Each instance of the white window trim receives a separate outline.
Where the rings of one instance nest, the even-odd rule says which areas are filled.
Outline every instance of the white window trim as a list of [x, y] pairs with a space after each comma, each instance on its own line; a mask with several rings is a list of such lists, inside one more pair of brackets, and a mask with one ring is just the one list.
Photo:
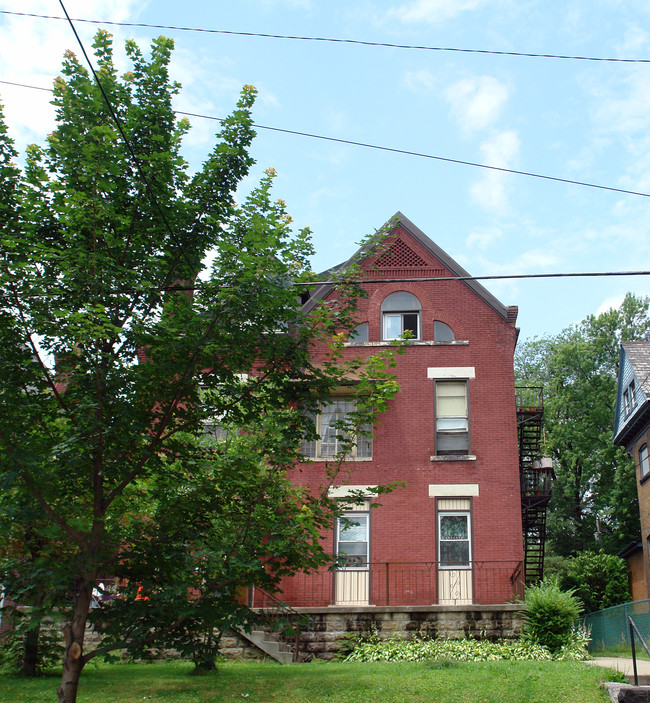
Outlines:
[[[416, 334], [409, 338], [408, 341], [418, 341], [422, 338], [421, 323], [421, 311], [384, 311], [382, 319], [382, 339], [386, 341], [394, 341], [402, 338], [404, 331], [404, 315], [414, 315], [417, 320], [417, 327]], [[401, 322], [400, 328], [401, 330], [400, 335], [396, 336], [388, 336], [387, 329], [387, 319], [391, 316], [400, 316]]]
[[[638, 453], [640, 473], [640, 479], [643, 479], [650, 475], [650, 454], [648, 444], [644, 442], [639, 448]], [[642, 458], [641, 452], [645, 447], [645, 462]], [[645, 472], [644, 469], [644, 463], [645, 465]]]
[[[466, 458], [470, 456], [469, 451], [471, 447], [470, 417], [469, 394], [469, 381], [467, 376], [454, 376], [441, 377], [435, 377], [434, 382], [434, 420], [435, 456], [443, 458], [453, 457], [460, 458]], [[446, 396], [438, 392], [438, 386], [452, 385], [452, 383], [458, 385], [464, 385], [465, 413], [464, 419], [462, 415], [455, 416], [443, 415], [439, 416], [440, 400]], [[462, 453], [453, 451], [446, 451], [442, 453], [439, 448], [441, 437], [451, 437], [455, 435], [459, 436], [464, 433], [466, 440], [466, 453]], [[465, 419], [465, 430], [449, 429], [440, 429], [438, 421], [442, 419], [455, 419], [460, 420]], [[468, 367], [451, 367], [452, 371], [466, 371]]]
[[341, 486], [333, 486], [328, 489], [328, 497], [335, 499], [342, 499], [347, 498], [352, 494], [374, 497], [378, 494], [378, 485], [343, 485]]
[[[472, 515], [471, 510], [439, 510], [437, 515], [438, 519], [437, 523], [438, 559], [438, 568], [442, 570], [452, 570], [467, 569], [471, 568], [472, 562], [472, 552], [473, 548], [472, 539]], [[442, 540], [441, 535], [441, 520], [446, 516], [465, 517], [467, 522], [467, 540]], [[468, 559], [466, 562], [452, 563], [443, 563], [441, 556], [441, 543], [444, 541], [466, 541], [468, 545]]]
[[466, 379], [475, 379], [475, 367], [429, 367], [427, 370], [427, 378], [438, 380], [457, 379], [461, 380]]
[[346, 519], [350, 522], [362, 516], [365, 518], [365, 540], [345, 540], [346, 542], [355, 543], [361, 543], [366, 545], [365, 554], [365, 560], [362, 564], [356, 565], [345, 565], [341, 566], [336, 570], [345, 571], [367, 571], [370, 560], [370, 510], [346, 510], [336, 521], [336, 555], [340, 555], [339, 547], [340, 543], [341, 527], [341, 520]]
[[479, 484], [430, 484], [428, 487], [429, 497], [435, 498], [438, 497], [479, 497]]

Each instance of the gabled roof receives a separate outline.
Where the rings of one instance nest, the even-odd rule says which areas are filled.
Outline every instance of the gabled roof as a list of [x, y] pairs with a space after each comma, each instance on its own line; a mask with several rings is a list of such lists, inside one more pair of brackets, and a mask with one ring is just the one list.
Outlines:
[[[387, 236], [398, 227], [403, 228], [449, 271], [452, 277], [458, 277], [462, 279], [462, 283], [470, 289], [503, 319], [510, 322], [514, 321], [514, 308], [505, 306], [480, 284], [475, 280], [471, 280], [471, 275], [407, 218], [399, 211], [383, 225], [377, 234]], [[315, 289], [310, 298], [305, 304], [305, 310], [311, 310], [319, 300], [325, 298], [334, 289], [334, 285], [329, 282], [333, 274], [372, 256], [377, 256], [377, 244], [372, 243], [361, 247], [350, 259], [322, 273], [318, 277], [325, 282]]]
[[[614, 427], [614, 443], [625, 446], [635, 439], [633, 438], [650, 423], [650, 342], [639, 341], [635, 342], [625, 342], [621, 345]], [[634, 404], [630, 411], [624, 400], [624, 394], [628, 391], [632, 382], [634, 382]]]

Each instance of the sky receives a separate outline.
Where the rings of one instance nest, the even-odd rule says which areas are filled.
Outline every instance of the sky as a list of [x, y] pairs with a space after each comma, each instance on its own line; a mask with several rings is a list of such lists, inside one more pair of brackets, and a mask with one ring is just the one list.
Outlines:
[[[252, 84], [260, 91], [253, 113], [258, 135], [251, 149], [257, 163], [237, 193], [242, 200], [269, 166], [277, 170], [273, 195], [284, 200], [297, 228], [311, 227], [316, 251], [312, 267], [319, 272], [352, 256], [363, 237], [374, 232], [399, 210], [474, 276], [650, 270], [650, 3], [644, 0], [239, 0], [232, 2], [143, 0], [63, 0], [87, 52], [99, 25], [115, 36], [116, 60], [121, 70], [129, 70], [123, 51], [124, 39], [133, 38], [145, 49], [160, 33], [175, 39], [171, 76], [183, 84], [175, 109], [220, 118], [231, 113], [243, 84]], [[20, 16], [11, 13], [64, 16], [59, 0], [0, 0], [0, 98], [10, 132], [21, 154], [29, 143], [42, 143], [55, 122], [49, 92], [6, 84], [9, 82], [50, 89], [66, 49], [81, 53], [70, 26], [62, 20]], [[522, 339], [553, 334], [589, 316], [619, 305], [626, 292], [650, 295], [649, 276], [607, 277], [484, 281], [484, 285], [505, 305], [518, 305]], [[194, 117], [183, 151], [192, 169], [198, 168], [212, 147], [218, 122]], [[440, 159], [475, 163], [641, 193], [636, 195], [481, 168]], [[461, 50], [451, 51], [261, 37], [249, 34], [286, 35]], [[78, 19], [220, 30], [212, 33], [88, 24]], [[428, 158], [265, 129], [274, 128], [423, 154]], [[514, 56], [507, 53], [634, 59], [624, 62]]]

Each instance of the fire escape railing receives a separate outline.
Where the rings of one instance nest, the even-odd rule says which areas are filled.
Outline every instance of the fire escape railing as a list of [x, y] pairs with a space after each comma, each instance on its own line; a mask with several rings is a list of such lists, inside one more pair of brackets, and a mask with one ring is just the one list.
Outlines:
[[543, 578], [544, 557], [546, 536], [546, 516], [548, 503], [551, 497], [551, 483], [554, 476], [551, 459], [541, 456], [542, 448], [543, 392], [542, 387], [516, 387], [516, 395], [522, 515], [525, 561], [525, 578], [527, 584], [538, 582]]

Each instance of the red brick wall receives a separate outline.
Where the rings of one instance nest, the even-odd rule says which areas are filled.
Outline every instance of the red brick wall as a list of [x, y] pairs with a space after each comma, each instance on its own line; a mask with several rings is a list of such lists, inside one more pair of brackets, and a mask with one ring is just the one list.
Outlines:
[[[369, 322], [369, 342], [379, 342], [381, 333], [380, 304], [385, 297], [395, 291], [408, 291], [417, 296], [422, 305], [422, 340], [433, 341], [433, 320], [440, 320], [452, 327], [458, 344], [409, 345], [406, 353], [397, 357], [396, 375], [401, 389], [375, 429], [372, 462], [349, 462], [350, 477], [342, 477], [340, 483], [370, 484], [406, 481], [406, 486], [378, 500], [382, 505], [371, 513], [371, 562], [432, 562], [436, 560], [436, 500], [429, 496], [429, 484], [479, 484], [479, 496], [472, 499], [473, 531], [473, 560], [518, 563], [523, 557], [513, 361], [516, 330], [462, 281], [386, 283], [370, 279], [365, 285], [369, 298], [360, 301], [358, 320]], [[433, 380], [426, 377], [428, 367], [474, 367], [476, 377], [469, 380], [470, 426], [472, 461], [431, 461], [435, 452]], [[504, 602], [502, 592], [475, 581], [475, 603]], [[322, 462], [302, 466], [296, 480], [322, 485], [323, 480]], [[376, 346], [354, 345], [347, 349], [347, 354], [366, 356], [378, 350]], [[408, 243], [429, 262], [432, 256], [413, 239]]]

